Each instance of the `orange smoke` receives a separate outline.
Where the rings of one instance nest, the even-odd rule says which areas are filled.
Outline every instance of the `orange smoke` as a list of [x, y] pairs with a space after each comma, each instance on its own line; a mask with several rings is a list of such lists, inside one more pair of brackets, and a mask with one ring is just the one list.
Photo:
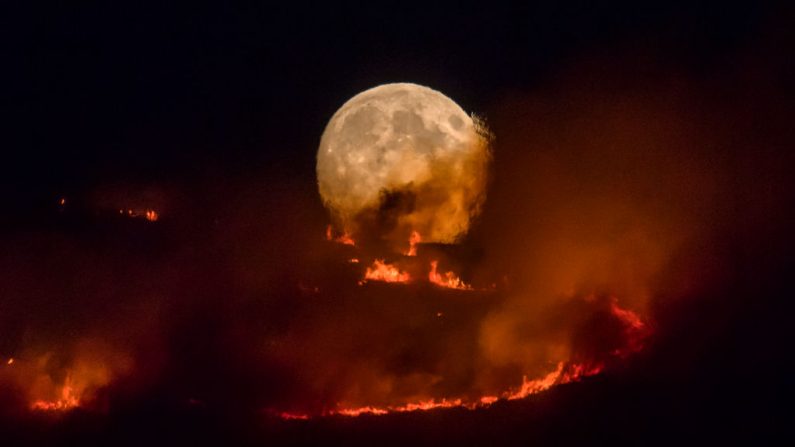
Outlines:
[[8, 359], [0, 373], [0, 381], [5, 385], [11, 386], [18, 390], [27, 400], [29, 409], [35, 411], [67, 411], [75, 408], [93, 404], [98, 391], [109, 384], [116, 378], [130, 369], [131, 363], [128, 357], [98, 342], [84, 341], [74, 348], [68, 349], [63, 353], [48, 352], [44, 353], [24, 352], [18, 357]]
[[38, 399], [32, 402], [31, 409], [35, 410], [52, 411], [66, 410], [80, 406], [80, 398], [84, 391], [77, 389], [74, 385], [70, 374], [67, 374], [59, 394], [55, 399], [51, 400]]

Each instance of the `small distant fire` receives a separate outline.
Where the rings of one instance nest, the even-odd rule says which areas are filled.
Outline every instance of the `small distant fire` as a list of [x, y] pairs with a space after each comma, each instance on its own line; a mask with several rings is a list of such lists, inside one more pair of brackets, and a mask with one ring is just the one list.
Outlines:
[[[393, 283], [407, 283], [413, 280], [411, 274], [400, 269], [397, 265], [386, 262], [382, 257], [374, 260], [371, 266], [367, 267], [363, 279], [359, 284], [361, 285], [368, 281], [379, 281]], [[430, 262], [430, 270], [427, 276], [429, 282], [437, 286], [460, 290], [474, 290], [472, 286], [463, 282], [454, 272], [450, 271], [443, 273], [438, 273], [438, 259]], [[418, 231], [412, 231], [408, 241], [410, 247], [402, 254], [408, 257], [417, 257], [418, 245], [423, 241]], [[327, 240], [355, 246], [355, 242], [346, 235], [337, 238], [333, 237], [332, 229], [329, 224], [326, 233]], [[351, 258], [348, 263], [359, 263], [359, 258]]]
[[150, 222], [154, 222], [158, 220], [159, 216], [158, 212], [152, 209], [118, 209], [120, 215], [125, 215], [132, 218], [143, 218]]
[[0, 385], [13, 387], [26, 397], [27, 407], [30, 411], [65, 412], [80, 407], [92, 406], [98, 391], [117, 377], [129, 371], [131, 364], [130, 358], [97, 341], [85, 341], [60, 353], [52, 351], [40, 353], [27, 352], [5, 359], [0, 374]]

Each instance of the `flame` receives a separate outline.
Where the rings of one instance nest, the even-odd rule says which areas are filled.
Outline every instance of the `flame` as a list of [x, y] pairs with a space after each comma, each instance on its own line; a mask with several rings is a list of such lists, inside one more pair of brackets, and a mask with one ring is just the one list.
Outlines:
[[365, 407], [346, 409], [339, 410], [330, 414], [337, 414], [347, 416], [359, 416], [363, 414], [383, 415], [389, 413], [389, 410], [370, 406]]
[[479, 399], [480, 404], [484, 406], [486, 406], [490, 405], [499, 400], [499, 397], [495, 396], [484, 396]]
[[159, 213], [153, 209], [134, 209], [131, 208], [127, 209], [119, 209], [119, 215], [126, 215], [132, 218], [138, 218], [140, 217], [146, 219], [147, 221], [154, 222], [159, 219]]
[[644, 342], [650, 331], [647, 326], [636, 313], [630, 310], [621, 308], [618, 304], [618, 300], [613, 296], [611, 303], [610, 309], [613, 315], [621, 321], [625, 326], [624, 336], [626, 340], [625, 347], [613, 350], [613, 355], [624, 358], [633, 353], [639, 352], [643, 348]]
[[416, 231], [412, 231], [409, 240], [409, 249], [404, 254], [407, 256], [417, 256], [417, 246], [422, 240], [420, 234]]
[[310, 416], [306, 414], [301, 413], [279, 412], [278, 415], [281, 418], [285, 420], [305, 420], [309, 419]]
[[[377, 416], [392, 413], [399, 413], [419, 411], [426, 411], [443, 408], [462, 408], [472, 410], [480, 408], [486, 408], [501, 400], [518, 400], [542, 392], [556, 385], [574, 382], [588, 376], [595, 375], [602, 371], [601, 366], [591, 367], [581, 364], [568, 364], [564, 362], [559, 362], [554, 370], [537, 379], [528, 380], [527, 375], [523, 377], [521, 386], [517, 389], [507, 391], [499, 395], [487, 395], [471, 401], [465, 401], [461, 398], [451, 399], [431, 399], [395, 406], [389, 406], [379, 407], [375, 406], [345, 407], [325, 411], [318, 415], [322, 417], [335, 416], [342, 416], [355, 417], [363, 415], [372, 415]], [[306, 413], [275, 412], [281, 418], [287, 420], [306, 420], [313, 417]]]
[[35, 400], [31, 405], [31, 410], [52, 411], [59, 411], [66, 410], [78, 407], [80, 404], [80, 396], [82, 393], [74, 386], [71, 374], [68, 374], [65, 380], [57, 399], [53, 400]]
[[406, 272], [401, 271], [394, 265], [385, 263], [384, 259], [376, 259], [371, 267], [368, 267], [365, 273], [364, 281], [371, 280], [376, 281], [405, 283], [410, 281], [410, 275]]
[[[530, 379], [525, 375], [520, 386], [497, 395], [486, 395], [471, 400], [457, 399], [431, 399], [394, 406], [373, 406], [347, 407], [343, 405], [333, 410], [328, 410], [316, 415], [304, 413], [276, 413], [283, 419], [309, 419], [314, 416], [343, 416], [354, 417], [364, 415], [383, 415], [395, 413], [432, 410], [442, 408], [462, 408], [471, 410], [488, 407], [500, 401], [508, 401], [522, 399], [545, 391], [555, 386], [579, 381], [586, 377], [597, 375], [605, 369], [604, 360], [582, 362], [560, 361], [552, 371], [536, 379]], [[624, 324], [627, 348], [615, 351], [611, 355], [623, 357], [642, 348], [642, 341], [649, 332], [647, 326], [635, 312], [619, 307], [617, 299], [613, 298], [610, 307], [612, 313]], [[394, 267], [377, 260], [376, 264], [387, 268]]]
[[129, 371], [132, 365], [131, 358], [122, 352], [116, 351], [100, 342], [83, 341], [61, 353], [50, 351], [43, 353], [28, 353], [17, 358], [9, 358], [7, 362], [8, 368], [8, 378], [14, 386], [27, 396], [27, 408], [32, 411], [65, 412], [78, 407], [94, 407], [99, 391], [120, 375]]
[[349, 233], [345, 232], [341, 235], [335, 238], [333, 235], [332, 225], [328, 225], [326, 229], [326, 240], [335, 242], [346, 245], [355, 246], [355, 242], [352, 238]]
[[322, 416], [332, 416], [337, 415], [355, 417], [365, 414], [372, 415], [384, 415], [390, 413], [400, 413], [418, 411], [426, 411], [440, 408], [469, 407], [460, 399], [449, 400], [445, 399], [438, 400], [434, 399], [429, 399], [421, 401], [397, 406], [377, 407], [369, 406], [350, 408], [344, 408], [325, 412]]
[[603, 371], [605, 365], [601, 362], [597, 362], [589, 364], [582, 363], [569, 365], [567, 369], [560, 377], [558, 383], [563, 384], [577, 381], [584, 377], [592, 376], [598, 374]]
[[522, 399], [530, 395], [539, 393], [548, 389], [555, 385], [575, 382], [585, 377], [592, 376], [600, 373], [603, 369], [602, 364], [592, 365], [587, 365], [579, 363], [569, 364], [568, 365], [564, 362], [559, 362], [555, 370], [540, 378], [529, 381], [524, 375], [521, 387], [515, 391], [504, 394], [503, 397], [508, 400]]
[[555, 370], [541, 378], [528, 381], [527, 376], [523, 376], [522, 386], [519, 389], [504, 395], [504, 399], [511, 400], [521, 399], [530, 395], [535, 394], [550, 388], [558, 381], [563, 371], [564, 363], [560, 362]]
[[438, 265], [438, 261], [435, 260], [431, 262], [431, 269], [428, 276], [429, 281], [434, 284], [444, 287], [462, 290], [472, 290], [471, 286], [466, 284], [456, 275], [450, 271], [447, 272], [443, 275], [437, 272]]

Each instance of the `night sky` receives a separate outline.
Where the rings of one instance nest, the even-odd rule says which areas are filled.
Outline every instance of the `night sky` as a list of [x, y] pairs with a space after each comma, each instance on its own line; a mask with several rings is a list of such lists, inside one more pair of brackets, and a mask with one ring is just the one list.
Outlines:
[[[189, 182], [204, 176], [250, 174], [269, 166], [278, 166], [293, 175], [312, 176], [314, 150], [327, 120], [340, 104], [358, 92], [384, 82], [409, 81], [432, 86], [453, 98], [466, 110], [486, 114], [489, 104], [506, 95], [542, 88], [580, 64], [588, 63], [594, 88], [620, 88], [612, 77], [651, 79], [677, 76], [727, 83], [745, 54], [771, 53], [766, 63], [782, 70], [789, 42], [784, 18], [777, 7], [743, 4], [696, 4], [684, 6], [663, 2], [596, 7], [574, 2], [531, 4], [518, 8], [481, 4], [409, 6], [400, 2], [359, 6], [339, 4], [299, 7], [262, 5], [236, 8], [225, 6], [147, 6], [90, 1], [82, 6], [55, 5], [4, 15], [4, 121], [9, 124], [4, 146], [15, 161], [3, 164], [12, 172], [13, 197], [22, 206], [29, 196], [85, 191], [99, 183], [121, 180]], [[742, 94], [745, 86], [737, 83], [731, 93]]]
[[[72, 351], [71, 339], [100, 339], [134, 359], [131, 376], [103, 390], [101, 409], [57, 420], [19, 415], [17, 391], [0, 391], [0, 433], [27, 444], [173, 442], [309, 445], [437, 444], [448, 441], [476, 445], [715, 443], [768, 443], [791, 431], [789, 335], [792, 317], [792, 234], [795, 48], [792, 7], [766, 2], [624, 2], [600, 5], [567, 1], [505, 6], [490, 2], [410, 5], [406, 2], [368, 2], [364, 4], [142, 4], [138, 2], [68, 2], [1, 8], [2, 149], [0, 247], [0, 359], [41, 350], [45, 345]], [[317, 404], [317, 395], [295, 394], [299, 381], [285, 364], [261, 360], [257, 346], [344, 311], [329, 305], [316, 312], [293, 300], [258, 297], [292, 296], [288, 284], [326, 284], [338, 271], [326, 264], [335, 249], [319, 246], [329, 219], [317, 193], [315, 158], [321, 133], [332, 114], [355, 93], [387, 82], [411, 82], [432, 87], [484, 119], [494, 134], [494, 175], [484, 212], [461, 249], [477, 262], [473, 279], [532, 271], [533, 262], [515, 267], [553, 229], [564, 225], [575, 240], [605, 237], [637, 224], [664, 242], [642, 251], [661, 265], [647, 276], [652, 292], [646, 314], [656, 329], [652, 343], [636, 357], [607, 373], [521, 401], [474, 411], [460, 410], [339, 420], [273, 421], [251, 409], [270, 405]], [[118, 217], [119, 208], [152, 207], [161, 214], [157, 222]], [[612, 272], [599, 277], [598, 287], [617, 287]], [[198, 393], [199, 409], [177, 403]], [[611, 256], [633, 255], [622, 247], [608, 249]], [[473, 315], [488, 312], [472, 304]]]

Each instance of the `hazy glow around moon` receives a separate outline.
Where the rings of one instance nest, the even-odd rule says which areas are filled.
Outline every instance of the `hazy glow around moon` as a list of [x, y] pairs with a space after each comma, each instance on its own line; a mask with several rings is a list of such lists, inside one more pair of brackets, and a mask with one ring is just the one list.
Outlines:
[[[324, 203], [331, 212], [336, 224], [354, 235], [360, 230], [358, 217], [365, 213], [391, 212], [394, 228], [389, 228], [389, 234], [402, 237], [411, 231], [419, 231], [425, 241], [450, 243], [467, 231], [471, 217], [478, 213], [484, 198], [489, 155], [488, 143], [485, 130], [452, 100], [441, 93], [426, 87], [408, 83], [397, 83], [378, 86], [358, 94], [345, 103], [331, 118], [322, 136], [317, 158], [317, 171], [319, 190]], [[404, 202], [392, 207], [389, 198], [396, 195]]]

